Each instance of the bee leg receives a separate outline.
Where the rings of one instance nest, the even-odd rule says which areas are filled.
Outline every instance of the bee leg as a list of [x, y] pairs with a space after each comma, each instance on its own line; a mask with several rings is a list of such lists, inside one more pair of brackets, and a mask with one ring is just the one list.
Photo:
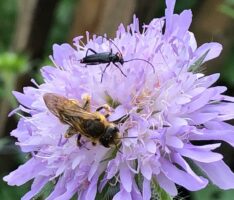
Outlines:
[[123, 123], [128, 119], [130, 115], [128, 114], [127, 114], [123, 116], [118, 119], [117, 119], [113, 121], [110, 121], [115, 124]]
[[103, 109], [106, 111], [105, 116], [107, 119], [110, 115], [111, 109], [109, 105], [107, 104], [105, 104], [101, 106], [96, 109], [97, 112]]
[[95, 146], [96, 146], [97, 143], [96, 142], [92, 142], [92, 145]]
[[100, 110], [104, 109], [109, 112], [111, 111], [111, 109], [109, 105], [107, 104], [105, 104], [101, 106], [96, 109], [96, 111], [100, 111]]
[[81, 147], [82, 145], [81, 140], [80, 142], [81, 138], [81, 134], [78, 134], [77, 141], [77, 146]]
[[77, 132], [74, 128], [70, 127], [69, 127], [64, 136], [66, 137], [64, 138], [69, 138], [76, 134], [77, 134]]
[[90, 104], [91, 100], [91, 96], [88, 94], [86, 93], [82, 95], [82, 97], [83, 103], [84, 101], [82, 108], [83, 106], [83, 110], [84, 109], [89, 112], [90, 112], [91, 108]]

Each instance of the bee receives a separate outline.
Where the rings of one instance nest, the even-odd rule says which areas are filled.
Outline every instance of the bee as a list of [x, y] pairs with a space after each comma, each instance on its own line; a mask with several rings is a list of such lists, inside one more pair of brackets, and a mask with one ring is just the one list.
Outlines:
[[118, 145], [120, 140], [119, 141], [120, 135], [119, 130], [116, 124], [108, 121], [107, 118], [109, 116], [109, 112], [105, 115], [99, 112], [100, 110], [105, 109], [106, 111], [110, 111], [110, 107], [108, 105], [104, 105], [98, 108], [97, 108], [95, 112], [91, 112], [90, 106], [91, 98], [89, 95], [86, 95], [82, 98], [84, 102], [82, 106], [77, 100], [67, 98], [54, 93], [46, 93], [43, 97], [45, 103], [50, 112], [58, 118], [63, 123], [69, 125], [69, 127], [65, 134], [65, 138], [69, 138], [78, 133], [77, 141], [77, 145], [81, 146], [80, 140], [82, 135], [90, 139], [94, 146], [98, 143], [102, 145], [107, 148]]

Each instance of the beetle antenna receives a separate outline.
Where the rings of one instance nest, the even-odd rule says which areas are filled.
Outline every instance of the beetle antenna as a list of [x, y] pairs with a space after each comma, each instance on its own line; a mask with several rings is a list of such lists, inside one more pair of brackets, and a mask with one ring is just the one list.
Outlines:
[[143, 61], [149, 64], [152, 68], [154, 73], [155, 73], [155, 68], [153, 64], [148, 61], [144, 59], [139, 58], [136, 58], [132, 59], [124, 61], [124, 64], [126, 62], [135, 61], [133, 60], [138, 60]]
[[113, 44], [121, 55], [122, 55], [121, 51], [120, 50], [116, 44], [110, 39], [105, 36], [100, 36], [106, 39]]

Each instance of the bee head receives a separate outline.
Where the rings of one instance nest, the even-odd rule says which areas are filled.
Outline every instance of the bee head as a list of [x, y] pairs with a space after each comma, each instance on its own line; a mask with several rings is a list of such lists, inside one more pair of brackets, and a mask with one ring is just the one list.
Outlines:
[[113, 124], [110, 124], [106, 129], [104, 134], [100, 137], [99, 141], [104, 147], [108, 148], [113, 145], [117, 145], [118, 144], [120, 140], [119, 139], [119, 130], [117, 126]]

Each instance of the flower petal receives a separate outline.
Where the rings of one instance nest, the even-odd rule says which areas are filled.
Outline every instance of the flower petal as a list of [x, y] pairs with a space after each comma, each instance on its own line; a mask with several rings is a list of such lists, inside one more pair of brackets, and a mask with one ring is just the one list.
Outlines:
[[150, 163], [146, 162], [142, 164], [141, 168], [141, 172], [144, 177], [148, 180], [150, 180], [152, 176], [152, 169]]
[[127, 110], [124, 108], [125, 107], [121, 105], [116, 108], [115, 109], [113, 113], [109, 116], [108, 120], [110, 121], [114, 121], [119, 119], [127, 114]]
[[[19, 168], [12, 172], [8, 175], [3, 178], [3, 180], [7, 182], [8, 184], [13, 186], [14, 185], [19, 186], [25, 183], [33, 178], [37, 175], [43, 170], [44, 170], [45, 163], [43, 163], [39, 160], [32, 158], [24, 164], [19, 167]], [[26, 172], [28, 173], [25, 173]]]
[[143, 200], [150, 200], [151, 196], [151, 190], [150, 181], [145, 178], [144, 177], [143, 184]]
[[99, 178], [98, 174], [95, 175], [91, 181], [91, 182], [87, 190], [86, 199], [89, 200], [94, 200], [97, 192], [97, 188], [98, 176]]
[[218, 114], [219, 113], [212, 112], [214, 113], [207, 113], [197, 112], [193, 112], [195, 113], [191, 113], [188, 115], [186, 116], [185, 114], [185, 117], [188, 117], [191, 121], [192, 124], [195, 125], [203, 124], [213, 119], [217, 118]]
[[16, 91], [14, 91], [12, 92], [15, 97], [20, 104], [25, 106], [29, 108], [30, 108], [34, 100], [34, 98], [29, 96], [29, 95], [24, 94]]
[[207, 164], [196, 161], [195, 164], [203, 170], [208, 176], [211, 181], [220, 188], [223, 189], [227, 190], [228, 189], [233, 189], [234, 187], [234, 174], [226, 164], [221, 160], [219, 161]]
[[172, 32], [173, 20], [173, 13], [175, 5], [175, 0], [166, 0], [166, 5], [167, 7], [165, 11], [166, 21], [165, 37], [166, 36], [170, 36], [168, 35]]
[[166, 144], [172, 147], [179, 148], [183, 148], [184, 143], [183, 143], [181, 139], [180, 139], [176, 136], [168, 135], [166, 138]]
[[208, 183], [208, 181], [202, 177], [200, 177], [200, 180], [199, 180], [186, 172], [179, 169], [168, 161], [162, 158], [160, 159], [161, 165], [161, 169], [165, 176], [171, 180], [172, 181], [186, 188], [191, 191], [194, 191], [199, 190], [205, 187]]
[[123, 189], [121, 189], [113, 198], [113, 200], [132, 200], [130, 193], [127, 192]]
[[174, 183], [170, 180], [162, 173], [161, 173], [157, 175], [157, 181], [161, 188], [162, 188], [171, 195], [174, 196], [176, 196], [178, 192], [177, 193], [177, 189]]
[[178, 25], [179, 27], [179, 31], [177, 35], [179, 37], [180, 37], [182, 40], [185, 34], [188, 30], [191, 24], [192, 20], [192, 14], [191, 10], [185, 10], [180, 14], [179, 19]]
[[133, 182], [133, 188], [131, 194], [133, 200], [143, 200], [143, 198], [139, 189], [136, 183], [135, 182], [134, 180]]
[[128, 165], [122, 165], [120, 169], [120, 179], [122, 184], [124, 188], [127, 192], [131, 192], [132, 188], [132, 180], [131, 173], [128, 167], [126, 166]]
[[31, 197], [33, 197], [40, 192], [42, 188], [46, 185], [49, 180], [49, 177], [39, 176], [35, 178], [31, 187], [31, 190], [25, 194], [22, 198], [22, 200], [28, 200], [33, 198]]
[[209, 50], [209, 51], [206, 57], [205, 56], [204, 62], [205, 62], [214, 58], [218, 57], [220, 54], [222, 50], [222, 45], [218, 43], [214, 42], [210, 42], [212, 43], [206, 43], [199, 47], [194, 53], [195, 57], [198, 58], [200, 57], [198, 56], [205, 54], [205, 52]]
[[226, 142], [233, 146], [234, 146], [234, 131], [232, 130], [201, 130], [200, 133], [202, 134], [195, 134], [190, 136], [190, 140], [208, 140], [221, 140]]
[[211, 151], [203, 150], [199, 148], [194, 147], [193, 149], [187, 148], [186, 147], [182, 149], [177, 149], [177, 153], [178, 152], [183, 156], [190, 158], [194, 160], [202, 162], [207, 163], [218, 161], [222, 159], [224, 157], [221, 154], [212, 152]]

